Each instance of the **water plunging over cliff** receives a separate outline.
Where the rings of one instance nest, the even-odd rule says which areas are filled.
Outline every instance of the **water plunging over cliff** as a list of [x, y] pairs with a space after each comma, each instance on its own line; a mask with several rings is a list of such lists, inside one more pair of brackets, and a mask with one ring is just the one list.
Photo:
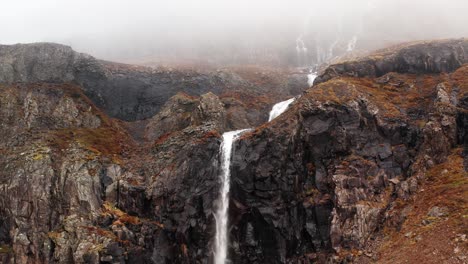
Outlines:
[[216, 230], [214, 254], [214, 264], [225, 264], [227, 259], [228, 237], [228, 214], [229, 200], [230, 178], [230, 167], [233, 143], [237, 140], [242, 133], [249, 129], [242, 129], [244, 130], [231, 131], [223, 134], [223, 139], [220, 150], [221, 158], [221, 167], [222, 171], [220, 175], [221, 181], [221, 187], [218, 207], [215, 214], [216, 226]]
[[284, 112], [295, 99], [296, 98], [291, 98], [291, 99], [275, 104], [270, 112], [268, 121], [270, 121], [272, 120]]
[[317, 76], [317, 72], [313, 72], [312, 69], [308, 75], [307, 74], [308, 82], [307, 80], [309, 87], [313, 86], [314, 81], [318, 75]]

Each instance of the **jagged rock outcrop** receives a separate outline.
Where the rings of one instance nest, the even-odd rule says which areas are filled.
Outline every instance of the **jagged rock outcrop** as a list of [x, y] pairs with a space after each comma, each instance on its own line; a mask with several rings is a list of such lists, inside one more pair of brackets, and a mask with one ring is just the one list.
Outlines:
[[76, 80], [77, 75], [83, 72], [97, 76], [103, 76], [106, 74], [99, 65], [98, 61], [90, 56], [73, 51], [70, 47], [58, 44], [50, 43], [39, 43], [35, 44], [0, 45], [0, 83], [27, 82], [70, 82]]
[[197, 99], [184, 93], [179, 93], [169, 99], [158, 114], [152, 117], [146, 126], [145, 131], [145, 137], [150, 140], [155, 140], [165, 134], [172, 132], [179, 131], [189, 126], [193, 123], [193, 118], [192, 116], [195, 112], [199, 103]]
[[159, 138], [164, 135], [183, 130], [185, 128], [191, 126], [198, 126], [203, 124], [210, 127], [212, 129], [220, 132], [225, 131], [226, 123], [226, 115], [224, 105], [219, 98], [219, 97], [210, 92], [197, 98], [183, 93], [179, 93], [171, 98], [169, 100], [158, 114], [151, 118], [146, 127], [145, 135], [147, 139], [151, 141]]
[[145, 127], [145, 138], [150, 141], [155, 140], [164, 135], [182, 130], [187, 127], [203, 125], [208, 126], [220, 133], [227, 131], [253, 127], [266, 119], [266, 107], [267, 103], [260, 101], [256, 102], [257, 98], [251, 96], [246, 96], [249, 100], [254, 101], [249, 104], [243, 103], [240, 98], [236, 98], [236, 96], [224, 95], [221, 98], [210, 92], [199, 97], [190, 96], [184, 93], [179, 93], [169, 99], [158, 114], [149, 119]]
[[468, 62], [468, 40], [464, 39], [456, 40], [445, 40], [414, 43], [393, 47], [376, 52], [370, 55], [354, 61], [348, 61], [332, 65], [325, 70], [322, 74], [315, 79], [314, 83], [316, 84], [327, 81], [335, 77], [341, 76], [364, 77], [379, 77], [391, 72], [421, 74], [451, 72], [457, 69], [462, 65]]

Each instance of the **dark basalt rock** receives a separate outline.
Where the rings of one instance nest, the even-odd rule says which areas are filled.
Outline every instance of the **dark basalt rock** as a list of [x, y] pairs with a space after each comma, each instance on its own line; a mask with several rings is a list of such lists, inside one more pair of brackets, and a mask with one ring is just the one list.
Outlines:
[[[394, 200], [395, 196], [405, 199], [417, 190], [418, 183], [427, 168], [444, 161], [452, 148], [457, 146], [457, 136], [464, 138], [464, 122], [457, 113], [457, 103], [466, 92], [442, 85], [435, 85], [430, 88], [431, 102], [423, 107], [420, 116], [406, 116], [414, 106], [398, 103], [399, 115], [390, 117], [386, 107], [394, 102], [376, 102], [375, 94], [388, 92], [385, 87], [364, 88], [357, 78], [346, 82], [332, 81], [315, 86], [299, 99], [293, 108], [272, 122], [243, 137], [236, 145], [233, 159], [231, 196], [237, 206], [231, 210], [232, 220], [231, 234], [232, 244], [229, 252], [236, 263], [295, 263], [311, 254], [362, 248], [385, 220], [385, 213]], [[422, 96], [415, 86], [409, 90], [403, 85], [397, 90], [409, 99], [414, 95]], [[445, 96], [451, 88], [454, 101]], [[429, 120], [423, 127], [418, 120]], [[390, 98], [388, 94], [382, 98]]]
[[[464, 153], [463, 151], [465, 158], [464, 167], [465, 171], [468, 171], [468, 117], [468, 112], [464, 111], [459, 111], [457, 114], [458, 143], [463, 145], [464, 147]], [[462, 109], [468, 109], [468, 97], [464, 97], [459, 101], [458, 106]]]

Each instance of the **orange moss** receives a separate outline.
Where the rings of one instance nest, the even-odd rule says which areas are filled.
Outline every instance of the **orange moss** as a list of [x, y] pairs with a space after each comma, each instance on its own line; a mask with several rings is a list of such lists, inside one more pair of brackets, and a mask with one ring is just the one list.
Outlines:
[[468, 64], [466, 64], [460, 68], [451, 75], [452, 78], [454, 82], [454, 86], [458, 87], [460, 89], [459, 93], [459, 97], [461, 97], [468, 96]]
[[223, 98], [232, 98], [242, 103], [246, 107], [250, 109], [261, 109], [267, 106], [276, 102], [278, 98], [277, 98], [270, 96], [258, 94], [256, 94], [252, 92], [250, 93], [242, 91], [231, 91], [227, 92], [224, 92], [218, 97]]
[[113, 158], [117, 161], [121, 159], [119, 157], [125, 148], [125, 142], [129, 142], [128, 136], [116, 129], [111, 127], [100, 127], [95, 129], [89, 128], [62, 129], [51, 131], [49, 135], [49, 143], [54, 147], [60, 150], [68, 148], [71, 143], [76, 142], [80, 144], [80, 145], [98, 156], [104, 155]]
[[[462, 149], [457, 149], [448, 157], [447, 161], [432, 168], [427, 173], [427, 180], [420, 188], [420, 192], [407, 201], [397, 200], [394, 211], [400, 211], [407, 207], [412, 207], [400, 231], [388, 226], [384, 231], [386, 238], [377, 250], [380, 256], [379, 263], [452, 263], [447, 260], [453, 256], [454, 247], [467, 248], [468, 242], [454, 242], [456, 234], [466, 234], [468, 230], [468, 174], [463, 168]], [[449, 208], [449, 215], [445, 217], [430, 217], [426, 215], [433, 206], [445, 207]], [[422, 225], [423, 220], [431, 220], [430, 224]]]
[[93, 226], [81, 226], [81, 228], [85, 229], [88, 233], [93, 234], [95, 234], [102, 237], [106, 237], [111, 239], [115, 241], [118, 241], [118, 239], [116, 235], [111, 231], [100, 228]]
[[259, 126], [254, 129], [255, 130], [248, 131], [242, 134], [239, 138], [239, 140], [245, 140], [250, 138], [256, 135], [259, 135], [263, 130], [271, 125], [271, 123], [270, 122], [266, 122]]
[[[412, 112], [429, 111], [436, 94], [436, 86], [440, 83], [445, 83], [447, 90], [451, 88], [448, 74], [431, 75], [429, 74], [423, 75], [388, 73], [388, 82], [377, 82], [378, 79], [366, 78], [342, 77], [320, 84], [307, 92], [307, 97], [318, 101], [332, 103], [341, 105], [364, 96], [380, 109], [379, 115], [389, 119], [413, 117], [408, 115], [408, 112]], [[419, 120], [412, 120], [415, 122]]]
[[117, 208], [109, 202], [106, 202], [103, 204], [102, 215], [106, 215], [114, 217], [116, 219], [113, 223], [113, 225], [139, 225], [143, 223], [146, 223], [158, 226], [158, 227], [162, 228], [164, 227], [161, 223], [154, 221], [146, 219], [128, 215], [127, 213]]
[[206, 133], [200, 138], [196, 141], [196, 144], [200, 144], [205, 143], [210, 139], [215, 138], [220, 138], [221, 136], [218, 131], [214, 130], [211, 130]]
[[181, 91], [182, 92], [179, 92], [176, 94], [187, 98], [191, 100], [198, 100], [199, 98], [195, 96], [190, 95], [185, 92]]
[[174, 132], [170, 132], [166, 133], [157, 138], [154, 144], [157, 145], [158, 145], [162, 144], [167, 140], [171, 137], [172, 134], [173, 136]]
[[61, 235], [61, 232], [51, 231], [52, 232], [48, 232], [47, 235], [50, 239], [54, 240], [58, 239]]
[[141, 222], [140, 218], [133, 216], [131, 216], [119, 209], [114, 206], [108, 202], [103, 203], [103, 209], [102, 214], [105, 215], [109, 215], [114, 217], [118, 219], [112, 224], [117, 225], [127, 225], [125, 224], [137, 225], [141, 224]]
[[187, 245], [185, 244], [181, 244], [181, 250], [185, 257], [189, 256], [188, 255]]

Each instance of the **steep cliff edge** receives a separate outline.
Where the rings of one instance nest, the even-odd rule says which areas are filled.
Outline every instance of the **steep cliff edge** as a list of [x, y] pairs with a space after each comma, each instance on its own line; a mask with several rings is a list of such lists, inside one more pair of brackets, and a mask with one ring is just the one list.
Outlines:
[[217, 180], [219, 136], [210, 120], [162, 136], [147, 145], [137, 145], [126, 131], [121, 121], [108, 118], [87, 98], [79, 87], [67, 84], [19, 84], [0, 86], [0, 121], [1, 126], [0, 159], [0, 259], [3, 263], [189, 263], [193, 260], [205, 261], [210, 258], [213, 220], [211, 213], [212, 205], [217, 196]]
[[[467, 147], [466, 134], [467, 66], [453, 67], [454, 72], [436, 74], [431, 70], [420, 69], [418, 74], [389, 72], [379, 77], [348, 77], [346, 71], [327, 82], [320, 83], [307, 91], [292, 108], [275, 120], [258, 128], [238, 143], [233, 161], [232, 175], [233, 181], [232, 191], [233, 207], [231, 214], [233, 223], [231, 255], [236, 263], [304, 263], [332, 261], [339, 262], [372, 262], [379, 261], [379, 252], [368, 252], [360, 260], [356, 260], [368, 246], [374, 244], [380, 230], [386, 225], [399, 229], [404, 222], [408, 210], [391, 210], [418, 192], [420, 186], [428, 177], [427, 170], [440, 163], [446, 162], [453, 149]], [[465, 201], [460, 196], [457, 204], [447, 209], [450, 215], [466, 222], [461, 216], [456, 216]], [[459, 194], [466, 195], [466, 180], [459, 183]], [[465, 251], [460, 258], [455, 258], [446, 263], [462, 263]], [[454, 230], [463, 235], [464, 226], [459, 224]], [[357, 69], [368, 64], [365, 59], [362, 65], [354, 64]], [[337, 252], [335, 257], [326, 256], [328, 252]], [[458, 159], [467, 158], [466, 153]], [[458, 169], [466, 171], [466, 167]]]

